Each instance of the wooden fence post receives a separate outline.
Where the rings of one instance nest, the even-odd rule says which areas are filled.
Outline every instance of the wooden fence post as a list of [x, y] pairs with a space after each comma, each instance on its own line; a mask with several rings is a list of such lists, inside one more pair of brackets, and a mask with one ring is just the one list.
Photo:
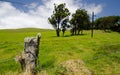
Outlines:
[[25, 70], [25, 75], [36, 75], [37, 71], [36, 72], [37, 60], [39, 52], [39, 44], [41, 35], [39, 34], [38, 33], [37, 37], [28, 37], [24, 39], [24, 51], [21, 57], [22, 58], [18, 58], [16, 59], [20, 62], [22, 70]]

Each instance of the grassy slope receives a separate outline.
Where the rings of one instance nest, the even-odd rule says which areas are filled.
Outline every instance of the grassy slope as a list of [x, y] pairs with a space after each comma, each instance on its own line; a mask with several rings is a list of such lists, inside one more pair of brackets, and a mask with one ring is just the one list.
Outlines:
[[36, 36], [36, 35], [39, 31], [42, 35], [40, 49], [39, 59], [42, 66], [42, 69], [47, 71], [48, 74], [53, 75], [56, 70], [57, 67], [60, 63], [70, 59], [78, 59], [83, 60], [88, 68], [93, 71], [95, 75], [116, 75], [119, 73], [120, 75], [120, 38], [120, 34], [119, 34], [115, 32], [109, 33], [105, 33], [101, 31], [97, 30], [95, 32], [94, 38], [91, 38], [90, 35], [90, 31], [84, 31], [84, 34], [86, 35], [74, 36], [69, 36], [69, 32], [66, 33], [65, 37], [56, 37], [55, 35], [55, 31], [50, 30], [46, 30], [34, 29], [30, 28], [32, 29], [26, 29], [8, 30], [0, 30], [0, 74], [6, 73], [10, 71], [14, 72], [16, 71], [20, 71], [20, 65], [14, 61], [14, 57], [19, 54], [23, 51], [24, 42], [24, 38], [30, 36]]

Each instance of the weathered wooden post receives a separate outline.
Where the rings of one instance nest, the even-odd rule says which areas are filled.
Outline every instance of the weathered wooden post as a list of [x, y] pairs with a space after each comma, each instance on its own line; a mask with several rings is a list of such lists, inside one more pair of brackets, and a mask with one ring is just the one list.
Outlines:
[[25, 67], [25, 73], [27, 73], [29, 75], [36, 75], [36, 71], [37, 61], [39, 50], [39, 44], [40, 38], [40, 34], [38, 34], [37, 37], [28, 37], [24, 39], [25, 46], [24, 47], [24, 53]]
[[37, 37], [28, 37], [24, 39], [24, 51], [22, 55], [17, 57], [16, 56], [16, 61], [20, 62], [22, 70], [25, 70], [25, 75], [36, 75], [36, 71], [37, 61], [39, 50], [39, 44], [41, 35], [39, 34], [38, 33]]

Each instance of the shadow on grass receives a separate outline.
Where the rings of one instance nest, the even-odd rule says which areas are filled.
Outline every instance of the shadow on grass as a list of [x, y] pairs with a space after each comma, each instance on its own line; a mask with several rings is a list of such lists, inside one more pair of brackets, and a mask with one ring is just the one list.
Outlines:
[[[84, 36], [88, 34], [77, 34], [75, 35], [66, 35], [62, 36], [64, 35], [59, 36], [60, 37], [67, 37], [78, 36]], [[58, 37], [58, 36], [50, 36], [53, 37]]]
[[77, 35], [72, 35], [75, 36], [83, 36], [88, 34], [75, 34]]

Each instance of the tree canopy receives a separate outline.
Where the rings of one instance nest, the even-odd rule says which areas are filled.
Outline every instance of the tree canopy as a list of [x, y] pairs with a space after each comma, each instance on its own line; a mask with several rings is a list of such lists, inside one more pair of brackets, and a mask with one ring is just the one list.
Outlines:
[[[67, 5], [64, 3], [64, 4], [59, 4], [59, 5], [54, 4], [54, 11], [53, 11], [53, 14], [51, 15], [51, 17], [48, 18], [48, 20], [54, 28], [54, 29], [56, 29], [57, 36], [60, 36], [60, 27], [64, 26], [65, 27], [67, 25], [67, 22], [68, 20], [65, 19], [66, 21], [64, 21], [64, 23], [62, 23], [62, 26], [60, 26], [61, 24], [60, 24], [63, 19], [71, 14], [70, 13], [69, 10], [65, 7]], [[63, 25], [64, 24], [64, 25]]]
[[[73, 14], [72, 15], [72, 19], [70, 21], [71, 24], [73, 28], [72, 27], [73, 31], [72, 29], [72, 34], [75, 34], [76, 35], [78, 31], [78, 35], [80, 31], [82, 32], [83, 30], [87, 28], [90, 22], [89, 17], [89, 15], [88, 15], [86, 10], [84, 9], [77, 9], [75, 13]], [[81, 33], [81, 34], [82, 34], [83, 33]]]
[[103, 17], [96, 19], [95, 24], [95, 28], [97, 29], [101, 29], [105, 31], [106, 32], [110, 30], [120, 32], [120, 22], [119, 24], [120, 20], [120, 16], [106, 16], [108, 17]]

